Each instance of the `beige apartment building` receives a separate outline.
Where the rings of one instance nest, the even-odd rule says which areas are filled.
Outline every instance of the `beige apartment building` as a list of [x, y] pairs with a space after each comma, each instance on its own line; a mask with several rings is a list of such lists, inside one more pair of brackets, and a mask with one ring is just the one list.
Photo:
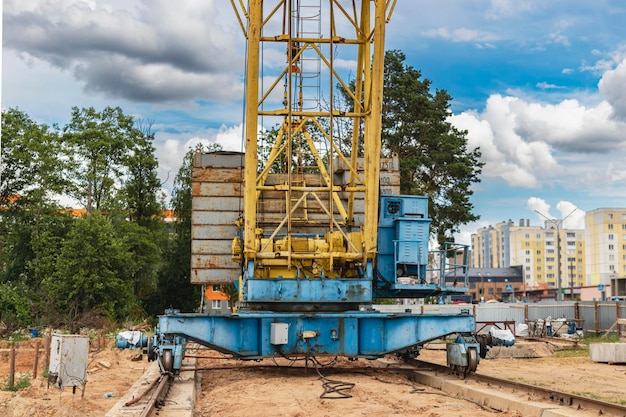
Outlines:
[[610, 296], [626, 296], [626, 208], [600, 208], [586, 212], [585, 221], [586, 259], [586, 275], [587, 285], [599, 285], [610, 286]]
[[516, 224], [511, 220], [480, 229], [472, 236], [472, 265], [477, 268], [508, 268], [514, 266], [521, 266], [524, 280], [522, 290], [543, 287], [560, 288], [564, 290], [585, 285], [586, 258], [585, 253], [585, 230], [563, 229], [561, 220], [546, 220], [543, 226], [530, 226], [529, 219], [522, 219]]

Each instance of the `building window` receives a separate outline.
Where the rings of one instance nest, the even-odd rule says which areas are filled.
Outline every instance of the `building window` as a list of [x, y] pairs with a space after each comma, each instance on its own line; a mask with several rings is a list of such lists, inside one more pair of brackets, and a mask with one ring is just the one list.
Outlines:
[[626, 224], [622, 224], [622, 226], [621, 224], [622, 230], [626, 230]]
[[608, 230], [613, 230], [613, 224], [608, 224]]
[[608, 246], [608, 250], [614, 250], [614, 246], [613, 244], [609, 244]]
[[614, 240], [614, 235], [612, 234], [608, 234], [608, 240]]
[[613, 214], [611, 213], [608, 214], [608, 219], [613, 219]]
[[525, 255], [530, 255], [531, 250], [530, 252], [530, 250], [526, 250], [525, 253]]
[[221, 292], [221, 286], [218, 284], [213, 284], [212, 287], [212, 292]]
[[613, 265], [609, 265], [609, 269], [610, 271], [614, 271], [615, 270], [615, 266]]
[[541, 266], [537, 266], [536, 270], [537, 268], [537, 271], [541, 271]]
[[528, 239], [529, 239], [529, 234], [525, 234], [525, 238]]
[[212, 309], [221, 309], [221, 300], [212, 300]]
[[536, 253], [537, 255], [541, 255], [541, 250], [537, 250]]

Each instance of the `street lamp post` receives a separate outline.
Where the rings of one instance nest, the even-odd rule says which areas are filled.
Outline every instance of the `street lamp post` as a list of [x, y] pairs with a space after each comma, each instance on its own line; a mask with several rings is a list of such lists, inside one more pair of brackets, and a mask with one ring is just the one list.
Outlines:
[[561, 282], [561, 258], [560, 235], [560, 229], [564, 221], [572, 214], [576, 211], [575, 207], [566, 217], [560, 220], [555, 219], [551, 219], [537, 210], [534, 210], [535, 212], [545, 218], [549, 222], [555, 225], [557, 234], [556, 240], [557, 260], [557, 294], [556, 301], [563, 301], [562, 287]]

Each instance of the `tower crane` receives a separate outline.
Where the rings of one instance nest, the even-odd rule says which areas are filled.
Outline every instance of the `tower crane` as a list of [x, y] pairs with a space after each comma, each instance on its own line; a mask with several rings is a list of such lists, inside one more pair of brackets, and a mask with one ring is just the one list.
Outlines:
[[[377, 311], [373, 300], [438, 297], [467, 292], [467, 246], [451, 244], [429, 253], [428, 197], [399, 194], [399, 162], [396, 155], [382, 155], [381, 134], [384, 74], [385, 30], [395, 7], [396, 0], [251, 0], [230, 0], [247, 44], [245, 62], [244, 153], [220, 152], [195, 155], [193, 171], [192, 282], [211, 286], [235, 283], [239, 293], [239, 309], [220, 314], [165, 312], [150, 346], [151, 358], [160, 360], [166, 371], [177, 372], [183, 362], [185, 341], [191, 340], [242, 360], [301, 355], [338, 355], [353, 358], [377, 358], [390, 353], [413, 358], [425, 342], [451, 335], [458, 336], [448, 349], [449, 366], [464, 373], [476, 370], [481, 346], [475, 337], [476, 321], [468, 310], [438, 314]], [[445, 275], [451, 271], [459, 276], [453, 285], [446, 284]]]

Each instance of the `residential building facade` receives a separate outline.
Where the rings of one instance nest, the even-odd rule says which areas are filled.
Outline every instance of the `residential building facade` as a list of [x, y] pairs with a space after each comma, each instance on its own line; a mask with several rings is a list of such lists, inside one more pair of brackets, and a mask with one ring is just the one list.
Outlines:
[[479, 268], [508, 268], [514, 266], [520, 266], [522, 271], [522, 290], [547, 286], [553, 288], [560, 288], [564, 293], [567, 288], [585, 285], [585, 230], [563, 229], [561, 220], [547, 220], [543, 226], [530, 226], [529, 220], [523, 219], [516, 224], [511, 220], [480, 229], [472, 237], [472, 254], [473, 266]]
[[586, 212], [585, 218], [586, 262], [587, 266], [586, 273], [587, 285], [611, 286], [611, 296], [621, 296], [626, 295], [626, 208], [599, 208]]

